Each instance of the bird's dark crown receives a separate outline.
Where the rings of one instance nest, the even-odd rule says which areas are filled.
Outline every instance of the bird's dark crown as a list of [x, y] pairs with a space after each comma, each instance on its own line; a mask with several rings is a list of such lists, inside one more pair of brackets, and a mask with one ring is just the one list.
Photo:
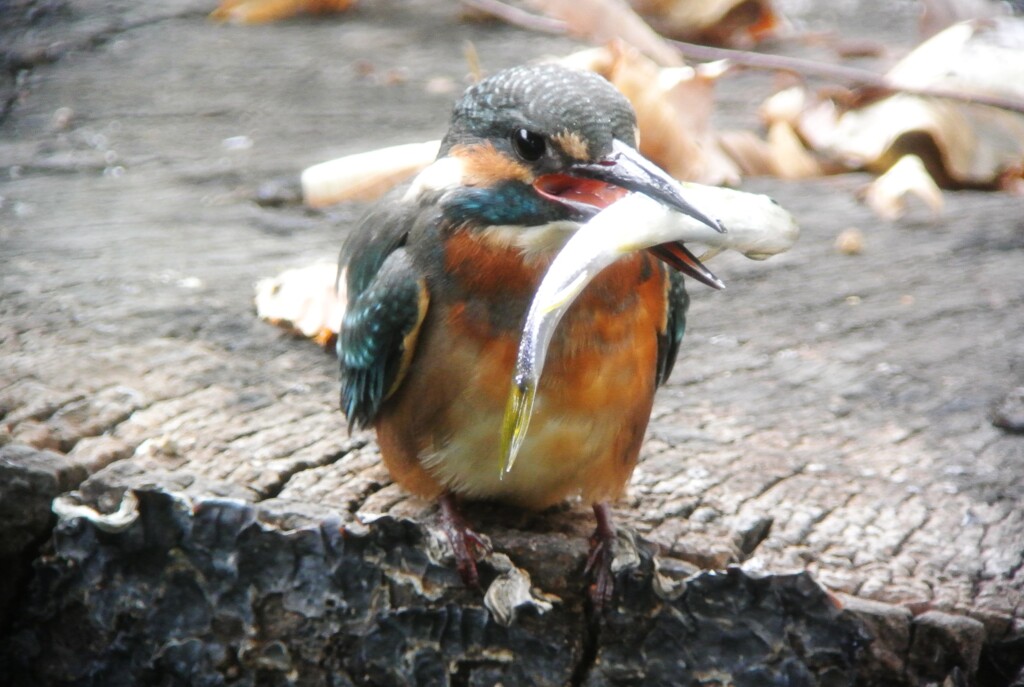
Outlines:
[[534, 162], [535, 171], [548, 171], [571, 160], [578, 161], [596, 160], [610, 153], [614, 138], [635, 147], [636, 120], [633, 108], [625, 97], [606, 80], [596, 74], [549, 64], [516, 67], [501, 72], [469, 88], [454, 108], [448, 133], [441, 144], [441, 156], [448, 154], [454, 146], [487, 141], [509, 156], [517, 155], [517, 136], [521, 130], [543, 137], [546, 144], [545, 157]]

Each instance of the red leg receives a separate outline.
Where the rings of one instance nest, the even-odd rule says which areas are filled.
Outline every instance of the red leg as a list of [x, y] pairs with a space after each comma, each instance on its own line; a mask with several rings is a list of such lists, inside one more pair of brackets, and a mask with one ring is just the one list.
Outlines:
[[467, 526], [459, 510], [454, 496], [448, 492], [440, 497], [440, 517], [442, 528], [453, 549], [458, 571], [467, 587], [479, 588], [479, 576], [476, 564], [476, 555], [485, 555], [491, 551], [490, 546], [482, 537]]
[[593, 508], [597, 523], [595, 531], [590, 540], [590, 549], [584, 573], [592, 579], [587, 589], [594, 611], [599, 612], [612, 601], [614, 590], [614, 578], [611, 568], [614, 557], [614, 543], [616, 539], [616, 531], [612, 519], [611, 510], [607, 503], [595, 503]]

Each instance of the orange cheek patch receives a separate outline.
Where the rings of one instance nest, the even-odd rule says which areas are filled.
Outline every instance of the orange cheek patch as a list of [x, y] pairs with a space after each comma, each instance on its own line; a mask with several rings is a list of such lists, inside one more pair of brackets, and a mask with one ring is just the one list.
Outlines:
[[498, 151], [490, 142], [477, 144], [452, 146], [451, 155], [462, 161], [464, 172], [464, 183], [471, 186], [490, 187], [504, 181], [517, 180], [528, 184], [533, 181], [533, 175], [528, 168]]

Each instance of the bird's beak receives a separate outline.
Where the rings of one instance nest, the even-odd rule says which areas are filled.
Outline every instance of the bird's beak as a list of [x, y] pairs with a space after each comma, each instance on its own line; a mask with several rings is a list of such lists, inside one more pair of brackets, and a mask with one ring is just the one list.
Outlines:
[[[535, 179], [534, 186], [539, 193], [572, 209], [581, 220], [590, 218], [631, 191], [643, 194], [678, 212], [691, 217], [720, 233], [725, 231], [718, 222], [702, 213], [685, 200], [678, 182], [628, 145], [615, 140], [610, 154], [599, 161], [573, 164], [566, 173], [544, 175]], [[722, 282], [701, 263], [680, 241], [655, 245], [649, 251], [674, 268], [714, 288], [722, 288]]]

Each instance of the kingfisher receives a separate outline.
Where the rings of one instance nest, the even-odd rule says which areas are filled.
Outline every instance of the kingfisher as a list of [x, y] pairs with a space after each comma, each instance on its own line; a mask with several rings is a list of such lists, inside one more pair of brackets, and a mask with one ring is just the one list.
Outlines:
[[675, 180], [638, 153], [636, 115], [626, 98], [602, 76], [555, 65], [532, 65], [504, 70], [470, 87], [455, 106], [436, 160], [414, 179], [371, 209], [344, 242], [339, 263], [339, 291], [345, 293], [346, 307], [338, 338], [342, 407], [350, 429], [374, 427], [383, 461], [395, 481], [414, 494], [440, 502], [440, 520], [465, 583], [479, 586], [475, 555], [487, 552], [485, 540], [468, 527], [458, 507], [462, 500], [492, 500], [540, 510], [578, 494], [593, 507], [597, 523], [586, 566], [589, 597], [598, 606], [613, 598], [611, 567], [615, 534], [609, 503], [621, 495], [637, 462], [657, 387], [669, 379], [684, 333], [688, 300], [682, 273], [716, 287], [721, 285], [680, 242], [626, 255], [601, 272], [567, 312], [552, 341], [527, 434], [514, 469], [504, 475], [499, 444], [508, 391], [526, 313], [549, 264], [574, 231], [601, 210], [630, 192], [641, 193], [720, 230], [717, 223], [686, 202]]

